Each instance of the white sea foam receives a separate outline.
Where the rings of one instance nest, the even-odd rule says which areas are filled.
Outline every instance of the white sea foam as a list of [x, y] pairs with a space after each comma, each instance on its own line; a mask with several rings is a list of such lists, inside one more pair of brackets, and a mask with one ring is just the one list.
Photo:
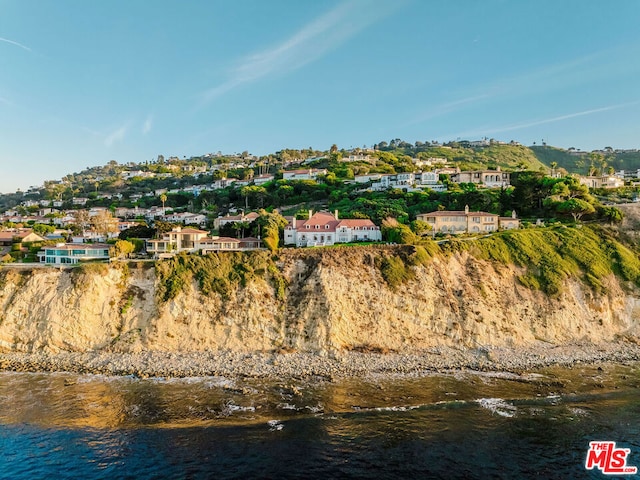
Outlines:
[[382, 407], [378, 407], [373, 410], [380, 411], [403, 412], [404, 412], [417, 409], [423, 406], [424, 405], [416, 405], [414, 406], [400, 406]]
[[236, 404], [231, 401], [225, 402], [225, 404], [221, 412], [223, 415], [227, 416], [237, 412], [255, 412], [255, 406], [241, 406]]
[[318, 406], [305, 406], [305, 409], [307, 409], [312, 413], [319, 413], [324, 411], [324, 406], [321, 404], [316, 405]]
[[498, 415], [506, 417], [514, 417], [516, 413], [517, 409], [515, 406], [500, 398], [482, 398], [475, 401], [482, 407], [485, 408]]
[[269, 420], [267, 423], [268, 426], [270, 431], [278, 431], [283, 429], [284, 425], [280, 420]]

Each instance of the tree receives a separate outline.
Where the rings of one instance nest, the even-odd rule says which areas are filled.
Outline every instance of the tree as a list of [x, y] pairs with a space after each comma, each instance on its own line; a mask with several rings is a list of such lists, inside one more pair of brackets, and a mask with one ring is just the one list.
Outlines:
[[55, 227], [52, 225], [43, 224], [39, 223], [35, 223], [32, 228], [34, 233], [35, 233], [42, 236], [52, 233], [55, 231]]
[[118, 232], [118, 220], [112, 216], [111, 212], [107, 210], [100, 210], [97, 214], [90, 218], [90, 223], [93, 231], [103, 236], [104, 236], [105, 240], [108, 239], [110, 233]]
[[255, 221], [258, 227], [259, 234], [261, 237], [266, 247], [273, 252], [277, 250], [279, 245], [281, 234], [288, 223], [286, 219], [276, 212], [268, 212], [262, 209], [258, 212], [260, 216]]
[[555, 177], [555, 170], [557, 167], [558, 163], [554, 161], [550, 163], [551, 171], [552, 169], [552, 176]]
[[582, 216], [586, 214], [591, 214], [595, 212], [594, 206], [586, 201], [578, 198], [569, 198], [569, 199], [559, 203], [557, 206], [557, 210], [562, 213], [570, 213], [573, 217], [575, 222], [581, 219]]
[[80, 210], [76, 210], [73, 214], [74, 219], [74, 223], [79, 231], [84, 235], [86, 229], [89, 225], [89, 211], [82, 209]]
[[133, 238], [152, 238], [155, 232], [155, 230], [151, 228], [146, 225], [141, 224], [129, 228], [122, 231], [119, 235], [120, 240], [127, 240]]
[[167, 199], [167, 195], [164, 193], [162, 193], [159, 198], [162, 203], [163, 211], [163, 215], [165, 215], [165, 203]]
[[129, 241], [125, 240], [117, 240], [115, 244], [109, 249], [109, 253], [110, 257], [114, 257], [118, 258], [123, 257], [127, 257], [135, 251], [135, 244]]
[[622, 223], [623, 217], [624, 219], [623, 213], [621, 210], [615, 207], [603, 207], [601, 213], [602, 217], [607, 219], [611, 225], [616, 224]]
[[411, 222], [411, 229], [417, 236], [421, 236], [423, 235], [432, 229], [431, 225], [429, 223], [419, 220], [415, 220]]
[[236, 238], [244, 238], [246, 229], [249, 228], [249, 222], [245, 221], [239, 221], [237, 222], [232, 222], [232, 228], [235, 232], [236, 234]]
[[406, 225], [400, 223], [394, 218], [388, 217], [382, 221], [382, 233], [384, 238], [391, 242], [401, 244], [414, 244], [418, 241], [416, 234]]

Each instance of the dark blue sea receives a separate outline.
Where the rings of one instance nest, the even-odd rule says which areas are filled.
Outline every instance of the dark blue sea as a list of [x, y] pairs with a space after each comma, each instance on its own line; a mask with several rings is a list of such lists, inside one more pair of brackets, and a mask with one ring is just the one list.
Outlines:
[[0, 373], [0, 478], [5, 479], [286, 479], [408, 479], [551, 479], [628, 478], [603, 475], [599, 469], [585, 470], [585, 460], [590, 441], [615, 441], [619, 447], [630, 448], [627, 465], [640, 466], [640, 365], [581, 366], [570, 369], [551, 368], [524, 375], [484, 374], [461, 372], [417, 378], [364, 378], [329, 382], [321, 379], [270, 381], [257, 379], [233, 380], [215, 377], [178, 379], [146, 379], [51, 373]]

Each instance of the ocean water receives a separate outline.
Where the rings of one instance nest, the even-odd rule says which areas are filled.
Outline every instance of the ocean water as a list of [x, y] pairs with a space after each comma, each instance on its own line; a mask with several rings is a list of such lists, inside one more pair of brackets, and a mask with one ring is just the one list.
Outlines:
[[234, 380], [213, 377], [178, 379], [144, 379], [58, 373], [0, 373], [0, 478], [5, 479], [189, 479], [262, 478], [481, 479], [550, 479], [619, 478], [603, 475], [599, 469], [587, 471], [584, 464], [590, 441], [615, 441], [617, 446], [631, 449], [626, 464], [640, 466], [640, 364], [584, 366], [569, 369], [552, 368], [521, 376], [461, 372], [417, 378], [365, 378], [328, 382], [320, 379], [277, 381], [256, 379]]

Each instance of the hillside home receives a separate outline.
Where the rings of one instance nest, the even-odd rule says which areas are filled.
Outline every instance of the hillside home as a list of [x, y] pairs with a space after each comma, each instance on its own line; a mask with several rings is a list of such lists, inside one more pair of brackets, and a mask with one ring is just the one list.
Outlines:
[[579, 177], [579, 182], [584, 185], [590, 188], [604, 188], [609, 189], [623, 187], [624, 185], [624, 180], [616, 176], [612, 175], [605, 175], [603, 176], [593, 176]]
[[299, 170], [285, 171], [283, 173], [283, 180], [316, 180], [319, 175], [327, 175], [327, 169], [303, 169]]
[[75, 264], [86, 261], [96, 261], [100, 260], [105, 261], [109, 261], [109, 245], [103, 244], [67, 244], [61, 243], [54, 246], [49, 246], [45, 247], [38, 253], [39, 261], [43, 263], [58, 265], [67, 264]]
[[198, 250], [198, 242], [209, 234], [207, 231], [191, 228], [174, 227], [170, 232], [165, 233], [161, 239], [150, 239], [146, 241], [146, 248], [148, 253], [161, 258], [170, 256], [177, 252], [194, 252]]
[[244, 222], [251, 223], [259, 217], [259, 214], [255, 212], [251, 212], [246, 214], [242, 213], [239, 215], [229, 215], [222, 217], [217, 217], [214, 221], [214, 229], [218, 230], [222, 226], [226, 224], [240, 222]]
[[174, 223], [181, 223], [185, 225], [189, 224], [194, 225], [205, 226], [207, 221], [206, 215], [201, 214], [197, 214], [186, 212], [179, 212], [165, 215], [160, 218], [164, 221]]
[[39, 235], [35, 233], [30, 229], [12, 229], [8, 230], [0, 231], [0, 245], [6, 246], [10, 246], [14, 244], [18, 244], [36, 242], [41, 242], [45, 240], [44, 238]]
[[198, 246], [203, 255], [211, 252], [228, 251], [244, 251], [260, 249], [262, 248], [262, 242], [260, 239], [253, 237], [249, 237], [241, 239], [226, 237], [219, 237], [206, 237], [199, 240]]
[[435, 172], [418, 172], [416, 173], [406, 172], [394, 174], [385, 174], [380, 176], [378, 181], [372, 182], [371, 189], [380, 191], [392, 188], [403, 188], [409, 190], [417, 189], [416, 187], [430, 188], [434, 190], [441, 191], [445, 191], [447, 187], [439, 182], [439, 174]]
[[222, 189], [226, 188], [234, 184], [239, 179], [233, 178], [223, 178], [216, 180], [210, 185], [213, 190]]
[[510, 174], [507, 172], [502, 172], [499, 167], [497, 170], [484, 170], [462, 171], [455, 173], [450, 176], [451, 181], [455, 183], [469, 183], [480, 184], [489, 188], [510, 187]]
[[314, 214], [309, 210], [309, 220], [297, 220], [294, 216], [285, 228], [284, 233], [284, 245], [294, 245], [298, 247], [332, 245], [336, 243], [346, 243], [358, 241], [382, 241], [381, 230], [370, 219], [353, 219], [339, 220], [337, 209], [334, 214], [322, 211]]
[[376, 173], [375, 174], [357, 175], [355, 175], [354, 180], [355, 183], [365, 183], [382, 180], [381, 179], [383, 174]]
[[455, 234], [466, 233], [492, 232], [501, 229], [512, 229], [519, 228], [519, 222], [514, 211], [511, 217], [499, 217], [498, 215], [485, 212], [470, 212], [467, 205], [464, 211], [436, 211], [417, 215], [416, 218], [431, 225], [433, 233], [451, 233]]
[[339, 160], [339, 161], [346, 162], [358, 162], [356, 161], [369, 162], [375, 160], [374, 158], [368, 155], [358, 154], [352, 154], [347, 156], [340, 159]]
[[262, 174], [264, 175], [259, 175], [254, 177], [253, 179], [253, 183], [258, 186], [274, 180], [274, 175], [266, 174]]

